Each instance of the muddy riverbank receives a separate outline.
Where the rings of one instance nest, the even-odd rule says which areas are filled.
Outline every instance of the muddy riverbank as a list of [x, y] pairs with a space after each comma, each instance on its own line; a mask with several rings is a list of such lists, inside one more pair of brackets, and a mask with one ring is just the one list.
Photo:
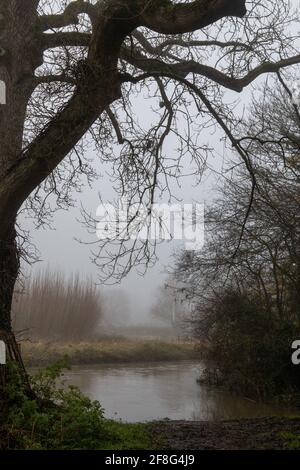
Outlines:
[[197, 450], [277, 450], [300, 449], [300, 417], [290, 418], [281, 418], [275, 417], [272, 418], [243, 419], [217, 422], [199, 421], [165, 421], [150, 424], [150, 431], [156, 445], [165, 449]]

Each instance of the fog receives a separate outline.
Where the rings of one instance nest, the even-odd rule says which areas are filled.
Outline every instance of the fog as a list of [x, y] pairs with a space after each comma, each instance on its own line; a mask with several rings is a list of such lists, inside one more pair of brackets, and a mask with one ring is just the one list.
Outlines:
[[[91, 261], [91, 247], [77, 240], [89, 240], [86, 229], [80, 223], [81, 216], [80, 211], [81, 204], [95, 215], [99, 200], [98, 194], [100, 190], [104, 201], [109, 201], [103, 195], [110, 190], [108, 178], [104, 177], [95, 183], [93, 189], [87, 188], [81, 193], [76, 195], [76, 207], [72, 208], [67, 212], [63, 211], [56, 213], [53, 220], [53, 229], [42, 228], [36, 231], [30, 222], [26, 224], [30, 230], [32, 241], [38, 250], [41, 261], [33, 265], [30, 269], [30, 275], [34, 276], [40, 269], [48, 268], [52, 271], [64, 272], [66, 276], [72, 273], [78, 273], [86, 277], [92, 276], [93, 280], [97, 283], [98, 268]], [[166, 280], [168, 267], [173, 265], [173, 256], [175, 252], [183, 247], [183, 243], [176, 241], [168, 241], [161, 244], [157, 249], [158, 260], [154, 267], [148, 269], [145, 274], [139, 272], [135, 269], [124, 279], [118, 284], [113, 287], [100, 285], [102, 291], [113, 294], [115, 289], [120, 289], [128, 294], [131, 307], [130, 321], [136, 323], [144, 323], [151, 320], [149, 312], [157, 290]], [[199, 186], [193, 186], [193, 179], [187, 176], [183, 181], [180, 189], [174, 185], [174, 190], [184, 203], [201, 202], [207, 202], [211, 199], [213, 178], [209, 170]]]
[[[116, 198], [109, 175], [108, 169], [103, 166], [99, 167], [99, 163], [89, 147], [87, 153], [88, 158], [95, 159], [96, 170], [101, 172], [101, 177], [95, 181], [91, 187], [85, 186], [81, 193], [74, 193], [75, 206], [66, 211], [55, 212], [51, 229], [45, 228], [35, 229], [32, 221], [22, 219], [22, 226], [29, 230], [32, 241], [38, 250], [40, 261], [31, 267], [24, 266], [24, 270], [31, 276], [35, 276], [38, 271], [48, 268], [52, 271], [56, 270], [66, 274], [77, 273], [86, 277], [92, 276], [93, 282], [98, 282], [97, 275], [99, 269], [91, 261], [91, 247], [83, 242], [97, 241], [96, 235], [91, 238], [82, 224], [81, 207], [94, 216], [100, 203], [99, 193], [103, 202], [110, 202]], [[174, 253], [184, 247], [183, 242], [171, 240], [161, 243], [157, 249], [158, 260], [154, 267], [148, 269], [146, 273], [142, 273], [135, 269], [115, 287], [99, 286], [103, 292], [113, 295], [113, 289], [121, 289], [127, 293], [130, 301], [131, 309], [130, 322], [136, 324], [154, 322], [149, 313], [157, 292], [164, 283], [167, 276], [167, 270], [174, 265]], [[201, 144], [207, 144], [214, 150], [206, 163], [207, 168], [199, 183], [199, 176], [188, 176], [182, 177], [179, 181], [170, 179], [169, 183], [172, 195], [178, 198], [179, 202], [187, 204], [198, 203], [208, 204], [212, 199], [224, 168], [232, 156], [232, 151], [225, 148], [222, 131], [215, 126], [202, 132]], [[138, 116], [142, 116], [145, 122], [151, 122], [151, 99], [137, 98], [136, 111]], [[165, 149], [165, 153], [175, 157], [173, 143], [167, 142]], [[241, 107], [250, 101], [251, 91], [243, 93], [243, 100], [240, 104]], [[184, 162], [183, 172], [191, 173], [191, 164], [188, 158]], [[237, 94], [228, 91], [226, 97], [230, 102], [237, 99]], [[161, 201], [168, 203], [167, 199]], [[145, 108], [149, 110], [145, 114]]]

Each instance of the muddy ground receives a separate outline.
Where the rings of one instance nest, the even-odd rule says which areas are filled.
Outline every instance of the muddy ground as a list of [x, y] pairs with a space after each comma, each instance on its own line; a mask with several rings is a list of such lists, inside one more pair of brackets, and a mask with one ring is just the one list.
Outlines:
[[268, 449], [276, 450], [297, 448], [300, 449], [300, 417], [298, 418], [265, 418], [216, 422], [170, 421], [166, 420], [162, 422], [153, 423], [151, 426], [151, 433], [159, 447], [163, 446], [166, 449], [189, 450], [245, 450]]

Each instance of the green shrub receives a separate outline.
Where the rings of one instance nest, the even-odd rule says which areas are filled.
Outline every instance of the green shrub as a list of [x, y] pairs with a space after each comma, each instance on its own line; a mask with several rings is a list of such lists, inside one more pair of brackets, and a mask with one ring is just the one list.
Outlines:
[[207, 368], [202, 379], [206, 381], [217, 381], [233, 391], [258, 399], [264, 399], [274, 395], [289, 394], [293, 395], [300, 391], [300, 378], [295, 366], [291, 363], [291, 345], [294, 339], [299, 336], [299, 332], [293, 322], [276, 318], [267, 311], [255, 297], [228, 291], [223, 294], [213, 306], [203, 328], [209, 338], [209, 346], [203, 355], [207, 363]]
[[129, 424], [105, 419], [103, 409], [99, 402], [91, 400], [82, 394], [79, 389], [73, 386], [65, 387], [63, 379], [63, 369], [69, 368], [65, 359], [41, 371], [31, 378], [32, 387], [34, 395], [30, 397], [25, 391], [17, 367], [12, 363], [8, 364], [5, 389], [0, 390], [0, 450], [14, 449], [31, 450], [94, 450], [149, 449], [154, 447], [146, 424]]
[[60, 363], [46, 369], [32, 378], [32, 387], [36, 397], [28, 397], [22, 386], [18, 372], [13, 364], [8, 365], [7, 384], [2, 396], [1, 435], [6, 435], [6, 447], [22, 449], [97, 449], [103, 439], [113, 438], [113, 436], [108, 436], [101, 404], [86, 397], [75, 387], [63, 388], [62, 377], [62, 369], [66, 363]]
[[281, 438], [284, 442], [284, 448], [287, 450], [300, 450], [300, 435], [289, 432], [284, 432], [280, 433], [280, 435]]

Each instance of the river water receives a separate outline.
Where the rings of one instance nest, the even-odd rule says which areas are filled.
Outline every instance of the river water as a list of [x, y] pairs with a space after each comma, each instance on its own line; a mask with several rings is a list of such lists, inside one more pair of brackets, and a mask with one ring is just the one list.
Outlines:
[[119, 419], [130, 422], [143, 421], [168, 418], [172, 420], [216, 420], [243, 417], [252, 417], [293, 414], [291, 409], [260, 404], [242, 398], [236, 397], [229, 393], [197, 384], [196, 380], [202, 370], [199, 363], [185, 361], [174, 363], [148, 363], [73, 367], [71, 371], [65, 373], [66, 383], [78, 386], [81, 390], [91, 398], [100, 401], [105, 410], [105, 414], [107, 418]]

